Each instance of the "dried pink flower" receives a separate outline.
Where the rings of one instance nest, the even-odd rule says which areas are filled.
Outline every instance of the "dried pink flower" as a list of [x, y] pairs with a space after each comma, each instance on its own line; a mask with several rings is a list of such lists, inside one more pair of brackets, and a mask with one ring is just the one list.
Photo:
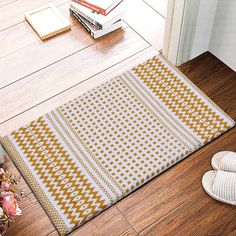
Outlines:
[[11, 195], [7, 195], [3, 197], [2, 207], [4, 211], [5, 212], [11, 217], [15, 217], [16, 215], [20, 215], [21, 213], [21, 211], [19, 207], [18, 206], [16, 199], [15, 199], [13, 194], [9, 194]]

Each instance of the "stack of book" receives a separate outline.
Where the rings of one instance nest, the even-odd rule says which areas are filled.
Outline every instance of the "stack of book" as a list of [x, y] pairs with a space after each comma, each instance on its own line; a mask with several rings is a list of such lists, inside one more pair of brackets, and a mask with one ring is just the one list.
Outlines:
[[75, 17], [84, 27], [95, 39], [107, 34], [113, 31], [122, 27], [122, 18], [124, 14], [124, 10], [122, 4], [121, 5], [122, 0], [71, 0], [70, 3], [70, 13], [75, 16]]

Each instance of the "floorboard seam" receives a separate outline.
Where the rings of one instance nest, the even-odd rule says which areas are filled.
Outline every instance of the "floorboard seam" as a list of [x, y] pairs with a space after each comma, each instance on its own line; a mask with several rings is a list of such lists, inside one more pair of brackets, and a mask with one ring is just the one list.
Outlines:
[[19, 1], [17, 0], [12, 0], [12, 1], [2, 5], [0, 7], [1, 8], [5, 7], [13, 3]]
[[116, 204], [115, 205], [118, 210], [122, 215], [128, 224], [130, 225], [137, 235], [140, 235], [133, 225], [131, 223], [127, 218]]
[[141, 235], [143, 233], [148, 229], [154, 226], [159, 222], [164, 219], [166, 218], [181, 207], [186, 203], [184, 201], [183, 203], [179, 205], [179, 206], [172, 210], [164, 216], [159, 219], [156, 221], [152, 223], [146, 227], [142, 230], [140, 231]]
[[166, 17], [164, 16], [154, 8], [147, 2], [144, 0], [142, 1], [148, 6], [159, 15], [163, 18], [166, 19]]
[[38, 72], [56, 64], [61, 61], [69, 57], [74, 55], [79, 52], [84, 50], [96, 44], [96, 42], [95, 42], [91, 44], [70, 54], [66, 56], [61, 58], [61, 59], [55, 61], [39, 69], [34, 71], [29, 74], [22, 77], [6, 85], [5, 85], [2, 87], [0, 89], [3, 89], [20, 81], [23, 80], [28, 77]]
[[138, 35], [147, 43], [150, 45], [148, 46], [152, 46], [150, 42], [149, 42], [139, 33], [128, 23], [127, 22], [127, 21], [123, 19], [123, 23], [124, 21], [126, 25], [127, 24], [129, 28], [130, 28]]

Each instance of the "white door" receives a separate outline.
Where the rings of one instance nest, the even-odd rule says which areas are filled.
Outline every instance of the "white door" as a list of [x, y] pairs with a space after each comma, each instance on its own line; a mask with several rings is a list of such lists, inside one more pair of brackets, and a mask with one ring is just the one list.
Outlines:
[[200, 0], [168, 0], [167, 12], [166, 19], [165, 33], [163, 47], [163, 53], [166, 57], [168, 59], [175, 65], [179, 65], [189, 60], [195, 31], [198, 13], [199, 5]]

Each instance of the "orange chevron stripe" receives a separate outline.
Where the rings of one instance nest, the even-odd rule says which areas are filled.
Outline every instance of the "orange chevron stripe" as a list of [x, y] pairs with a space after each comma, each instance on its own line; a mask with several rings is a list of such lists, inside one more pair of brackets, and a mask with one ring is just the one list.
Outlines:
[[[51, 130], [45, 123], [41, 117], [40, 119], [32, 123], [29, 127], [25, 127], [21, 128], [17, 131], [13, 132], [13, 135], [19, 146], [26, 155], [37, 174], [38, 174], [52, 196], [67, 216], [71, 224], [77, 225], [86, 221], [90, 215], [94, 215], [99, 211], [107, 207], [101, 198], [79, 169], [75, 166], [73, 161], [60, 144]], [[45, 157], [43, 151], [47, 151], [47, 155], [51, 155], [52, 161], [49, 162]], [[88, 206], [84, 209], [78, 206], [78, 197], [82, 203], [82, 205]], [[73, 192], [77, 192], [77, 198], [73, 198], [70, 191], [73, 187]], [[54, 163], [58, 170], [54, 171], [50, 163]], [[70, 182], [70, 186], [68, 189], [65, 185]], [[57, 175], [57, 171], [61, 171], [62, 175]], [[40, 147], [44, 147], [46, 148], [40, 151]], [[29, 132], [33, 132], [35, 137], [33, 139], [33, 135]], [[36, 137], [39, 142], [34, 142]], [[32, 131], [26, 131], [30, 127]], [[62, 181], [65, 179], [69, 181], [66, 182]], [[42, 146], [38, 146], [41, 141]], [[64, 175], [63, 179], [59, 178]]]
[[[135, 73], [162, 101], [170, 110], [199, 136], [207, 142], [213, 138], [214, 138], [217, 133], [222, 132], [227, 128], [227, 123], [207, 105], [203, 104], [205, 103], [197, 96], [193, 94], [195, 93], [187, 86], [176, 76], [156, 57], [152, 58], [154, 59], [149, 60], [144, 64], [140, 64], [140, 65], [132, 69]], [[213, 126], [211, 130], [208, 129], [209, 126]], [[176, 93], [176, 97], [172, 95]], [[198, 117], [203, 117], [199, 120]], [[205, 121], [201, 122], [203, 118]], [[194, 109], [194, 112], [190, 111]]]

